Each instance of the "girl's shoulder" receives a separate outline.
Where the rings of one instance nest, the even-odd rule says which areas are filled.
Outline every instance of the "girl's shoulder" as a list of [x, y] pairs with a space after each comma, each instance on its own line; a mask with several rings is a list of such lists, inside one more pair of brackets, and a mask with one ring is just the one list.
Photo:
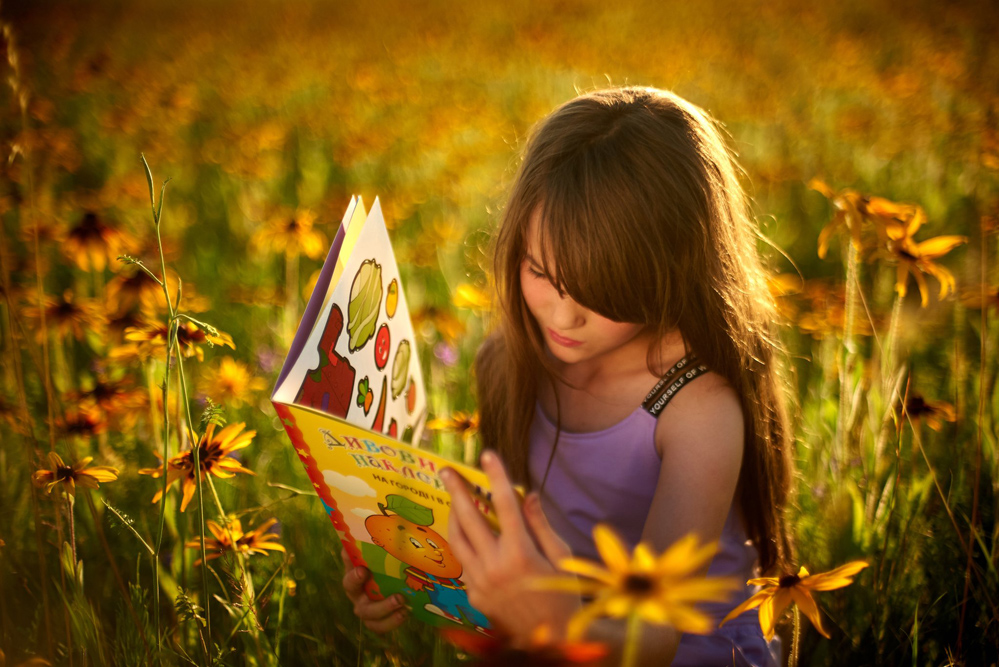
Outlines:
[[680, 455], [701, 458], [721, 458], [741, 462], [744, 444], [745, 424], [740, 397], [728, 381], [718, 373], [708, 370], [683, 385], [682, 390], [676, 392], [657, 418], [655, 433], [655, 447], [661, 458]]

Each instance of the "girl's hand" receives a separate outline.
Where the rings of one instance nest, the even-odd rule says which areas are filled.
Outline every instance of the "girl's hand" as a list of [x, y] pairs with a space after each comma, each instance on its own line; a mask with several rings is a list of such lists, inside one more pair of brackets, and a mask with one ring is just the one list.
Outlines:
[[366, 568], [354, 566], [344, 548], [341, 553], [345, 568], [345, 574], [343, 578], [343, 585], [348, 597], [353, 603], [354, 607], [353, 611], [362, 621], [367, 628], [377, 633], [385, 633], [398, 627], [403, 623], [408, 612], [403, 595], [394, 595], [381, 600], [371, 600], [364, 591], [364, 585], [370, 574]]
[[465, 583], [469, 602], [486, 615], [499, 631], [509, 635], [515, 646], [526, 646], [533, 630], [543, 624], [547, 624], [556, 638], [562, 636], [569, 619], [582, 605], [579, 596], [532, 590], [525, 585], [530, 577], [552, 575], [556, 570], [554, 563], [572, 554], [567, 546], [553, 531], [544, 516], [536, 493], [529, 494], [522, 513], [514, 490], [498, 457], [488, 450], [482, 456], [482, 466], [490, 481], [493, 503], [501, 531], [497, 536], [475, 506], [469, 493], [457, 473], [449, 469], [442, 470], [442, 479], [451, 497], [451, 512], [449, 526], [449, 544], [464, 568], [460, 579]]

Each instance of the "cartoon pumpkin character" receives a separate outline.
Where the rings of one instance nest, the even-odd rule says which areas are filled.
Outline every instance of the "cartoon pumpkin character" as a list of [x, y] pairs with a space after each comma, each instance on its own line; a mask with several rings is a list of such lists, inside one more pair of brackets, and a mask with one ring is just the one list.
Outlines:
[[432, 602], [425, 606], [426, 610], [460, 624], [466, 621], [482, 632], [490, 626], [487, 618], [469, 604], [464, 584], [460, 579], [462, 567], [444, 538], [430, 527], [434, 522], [433, 511], [401, 495], [391, 494], [386, 496], [385, 504], [377, 503], [382, 514], [375, 514], [365, 519], [365, 526], [374, 543], [408, 566], [405, 571], [407, 586], [414, 591], [426, 591]]

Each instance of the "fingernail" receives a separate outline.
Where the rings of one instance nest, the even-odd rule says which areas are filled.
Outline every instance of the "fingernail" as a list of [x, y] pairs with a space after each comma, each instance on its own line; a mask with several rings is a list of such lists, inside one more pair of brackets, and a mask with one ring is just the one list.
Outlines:
[[395, 603], [397, 607], [402, 607], [405, 605], [405, 601], [404, 597], [400, 595], [396, 595], [394, 598], [394, 603]]
[[484, 464], [493, 465], [496, 461], [496, 457], [492, 450], [487, 450], [482, 453], [481, 458]]
[[364, 579], [366, 574], [363, 567], [357, 567], [355, 570], [355, 576], [358, 581], [360, 581]]
[[452, 472], [448, 468], [444, 468], [440, 470], [439, 475], [444, 482], [450, 481]]

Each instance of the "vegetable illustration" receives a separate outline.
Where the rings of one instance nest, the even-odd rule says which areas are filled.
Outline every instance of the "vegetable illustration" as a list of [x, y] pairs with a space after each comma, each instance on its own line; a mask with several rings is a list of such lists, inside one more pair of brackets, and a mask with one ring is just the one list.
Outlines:
[[415, 382], [411, 377], [406, 393], [406, 408], [408, 414], [412, 414], [415, 408], [416, 400], [416, 387]]
[[369, 379], [366, 375], [358, 384], [358, 391], [356, 400], [356, 404], [363, 409], [365, 415], [367, 415], [370, 410], [371, 405], [373, 401], [373, 393], [369, 385]]
[[375, 419], [372, 426], [372, 430], [380, 433], [382, 430], [384, 421], [386, 406], [387, 380], [383, 376], [383, 382], [380, 394], [379, 403]]
[[387, 316], [390, 318], [394, 317], [398, 303], [398, 283], [396, 279], [393, 279], [390, 283], [387, 289], [385, 308]]
[[402, 340], [399, 344], [393, 361], [392, 374], [392, 398], [394, 399], [401, 395], [405, 389], [409, 375], [409, 368], [411, 353], [411, 348], [408, 340]]
[[375, 364], [378, 370], [384, 369], [388, 360], [391, 342], [390, 341], [390, 332], [387, 324], [383, 323], [379, 329], [376, 337], [374, 351], [374, 358]]
[[388, 435], [393, 438], [398, 438], [398, 426], [397, 422], [394, 418], [391, 419], [388, 431]]
[[351, 353], [363, 347], [374, 334], [381, 304], [382, 288], [381, 266], [372, 259], [363, 261], [354, 278], [351, 288], [348, 310], [348, 332], [349, 338], [348, 348]]

